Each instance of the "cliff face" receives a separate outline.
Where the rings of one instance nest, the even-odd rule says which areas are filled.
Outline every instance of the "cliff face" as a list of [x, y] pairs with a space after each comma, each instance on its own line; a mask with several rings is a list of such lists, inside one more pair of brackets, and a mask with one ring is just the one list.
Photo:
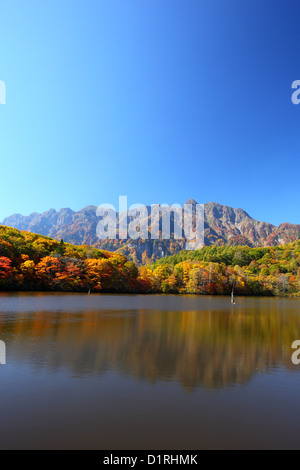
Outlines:
[[41, 214], [35, 213], [28, 216], [23, 216], [19, 214], [15, 214], [3, 220], [3, 225], [11, 226], [20, 230], [24, 230], [40, 234], [46, 236], [51, 236], [51, 233], [55, 233], [62, 226], [72, 224], [73, 220], [74, 212], [70, 209], [61, 209], [58, 213], [55, 209], [51, 209]]
[[[205, 219], [207, 224], [205, 232], [206, 244], [248, 244], [252, 246], [266, 245], [268, 237], [276, 230], [276, 226], [264, 222], [260, 222], [252, 218], [242, 209], [234, 209], [230, 207], [214, 203], [205, 204]], [[298, 238], [300, 235], [300, 226], [298, 226]]]
[[[185, 240], [119, 240], [106, 240], [102, 241], [97, 238], [96, 229], [99, 219], [96, 215], [96, 206], [88, 206], [77, 212], [67, 208], [56, 211], [52, 209], [41, 214], [36, 213], [26, 216], [15, 214], [3, 220], [1, 224], [59, 239], [63, 239], [67, 242], [75, 244], [83, 244], [92, 245], [102, 249], [117, 250], [136, 260], [141, 260], [142, 254], [146, 251], [147, 257], [156, 259], [168, 254], [173, 254], [184, 248]], [[252, 218], [242, 209], [236, 209], [212, 202], [205, 205], [205, 245], [213, 245], [240, 245], [259, 246], [278, 245], [300, 239], [300, 225], [295, 225], [284, 223], [277, 227], [271, 224], [258, 221]], [[197, 204], [192, 198], [186, 203]]]

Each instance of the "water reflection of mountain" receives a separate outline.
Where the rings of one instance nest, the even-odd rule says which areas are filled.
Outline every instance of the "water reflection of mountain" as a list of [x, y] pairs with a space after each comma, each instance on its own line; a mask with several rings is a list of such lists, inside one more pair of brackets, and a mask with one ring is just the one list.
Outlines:
[[39, 312], [33, 313], [0, 315], [0, 336], [6, 339], [9, 353], [14, 361], [24, 361], [38, 368], [47, 368], [54, 372], [67, 367], [76, 376], [88, 375], [97, 376], [111, 370], [153, 383], [157, 381], [176, 381], [188, 390], [198, 387], [215, 389], [247, 382], [258, 371], [265, 371], [272, 368], [286, 366], [292, 369], [290, 358], [292, 341], [300, 336], [300, 322], [294, 312], [280, 312], [275, 305], [264, 312], [244, 311], [241, 307], [234, 312], [188, 311], [135, 310], [102, 312], [88, 311], [83, 313]]

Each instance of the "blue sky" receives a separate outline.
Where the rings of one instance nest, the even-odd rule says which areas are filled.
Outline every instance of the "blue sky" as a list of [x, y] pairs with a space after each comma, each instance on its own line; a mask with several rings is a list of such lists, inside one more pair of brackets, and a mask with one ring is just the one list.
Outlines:
[[300, 107], [291, 103], [291, 83], [300, 78], [300, 3], [296, 0], [124, 0], [1, 0], [0, 15], [0, 77], [7, 85], [7, 105], [0, 105], [1, 219], [15, 212], [26, 214], [65, 207], [77, 210], [89, 204], [117, 203], [119, 195], [127, 195], [129, 203], [183, 203], [192, 196], [200, 203], [212, 201], [244, 209], [255, 218], [278, 224], [285, 221], [300, 223], [299, 209]]

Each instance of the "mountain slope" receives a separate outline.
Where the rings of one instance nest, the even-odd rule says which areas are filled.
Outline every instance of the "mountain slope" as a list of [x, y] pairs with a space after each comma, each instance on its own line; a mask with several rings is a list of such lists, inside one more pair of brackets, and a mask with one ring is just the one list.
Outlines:
[[[96, 234], [96, 228], [100, 219], [96, 215], [96, 206], [88, 206], [77, 212], [67, 208], [56, 211], [52, 209], [41, 214], [36, 213], [26, 216], [15, 214], [3, 220], [2, 224], [22, 230], [33, 232], [52, 237], [58, 240], [63, 239], [67, 242], [78, 245], [87, 244], [100, 248], [120, 252], [128, 256], [135, 261], [141, 261], [144, 254], [144, 262], [161, 258], [162, 256], [176, 253], [185, 247], [185, 239], [181, 240], [99, 240]], [[295, 225], [284, 223], [277, 227], [271, 224], [255, 220], [242, 209], [236, 209], [212, 202], [205, 205], [205, 245], [237, 245], [262, 246], [278, 245], [291, 242], [300, 238], [300, 225]], [[195, 205], [196, 201], [192, 199], [186, 202]], [[147, 212], [150, 213], [150, 207]]]

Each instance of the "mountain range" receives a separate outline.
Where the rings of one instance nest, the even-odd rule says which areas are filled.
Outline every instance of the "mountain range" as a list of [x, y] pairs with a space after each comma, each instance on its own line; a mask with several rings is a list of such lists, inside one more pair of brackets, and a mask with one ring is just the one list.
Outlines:
[[[136, 262], [146, 262], [158, 259], [166, 255], [174, 254], [185, 247], [186, 239], [176, 240], [171, 236], [171, 240], [130, 240], [99, 240], [96, 234], [96, 228], [100, 219], [96, 214], [96, 206], [88, 206], [76, 212], [68, 208], [59, 210], [51, 209], [42, 213], [33, 213], [28, 216], [17, 214], [11, 215], [3, 220], [2, 225], [36, 233], [78, 245], [89, 245], [108, 250], [121, 252]], [[274, 246], [291, 242], [300, 238], [300, 225], [283, 223], [277, 227], [269, 223], [257, 221], [251, 217], [242, 209], [237, 209], [216, 203], [212, 202], [204, 204], [205, 212], [205, 245], [247, 245], [252, 247], [257, 246]], [[198, 204], [191, 198], [187, 203], [194, 205]], [[150, 228], [150, 207], [148, 207], [149, 221]], [[172, 229], [172, 216], [171, 218], [171, 231]]]

